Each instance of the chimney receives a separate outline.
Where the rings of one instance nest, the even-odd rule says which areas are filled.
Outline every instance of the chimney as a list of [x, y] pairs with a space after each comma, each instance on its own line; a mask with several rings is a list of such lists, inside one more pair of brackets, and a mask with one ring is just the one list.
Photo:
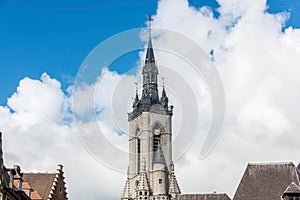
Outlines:
[[13, 165], [13, 169], [15, 172], [14, 181], [15, 179], [18, 183], [18, 188], [16, 189], [21, 190], [22, 190], [22, 184], [23, 180], [22, 182], [23, 173], [21, 173], [21, 169], [20, 166], [16, 165]]

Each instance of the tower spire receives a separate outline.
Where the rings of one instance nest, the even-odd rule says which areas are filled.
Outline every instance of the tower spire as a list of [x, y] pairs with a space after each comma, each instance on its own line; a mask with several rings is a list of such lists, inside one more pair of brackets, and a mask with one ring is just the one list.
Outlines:
[[135, 82], [136, 88], [136, 92], [135, 101], [139, 101], [138, 92], [138, 82]]
[[151, 35], [151, 21], [154, 20], [150, 17], [147, 17], [147, 18], [149, 22], [149, 39], [148, 44], [145, 61], [142, 72], [143, 76], [143, 89], [141, 101], [141, 106], [146, 109], [149, 109], [151, 106], [159, 103], [159, 98], [157, 84], [158, 69], [155, 63], [154, 51], [153, 50]]
[[164, 79], [166, 78], [162, 77], [163, 83], [163, 88], [161, 97], [160, 101], [162, 106], [167, 109], [168, 105], [168, 98], [166, 94], [165, 88], [165, 84]]
[[166, 97], [165, 86], [165, 80], [164, 82], [165, 78], [163, 76], [162, 78], [163, 84], [162, 97]]
[[136, 93], [133, 105], [133, 109], [136, 110], [138, 109], [140, 101], [138, 95], [138, 82], [135, 82], [136, 86]]
[[149, 35], [149, 39], [147, 51], [146, 55], [145, 64], [150, 63], [155, 63], [155, 59], [152, 45], [151, 32], [151, 23], [153, 20], [153, 18], [147, 16], [147, 19], [149, 23], [148, 28]]
[[142, 74], [143, 82], [136, 86], [136, 91], [133, 91], [133, 110], [128, 114], [129, 128], [129, 165], [130, 173], [127, 174], [127, 178], [122, 195], [121, 200], [137, 200], [141, 199], [146, 200], [154, 199], [167, 200], [175, 200], [180, 192], [176, 179], [173, 168], [171, 168], [172, 162], [172, 145], [168, 142], [172, 142], [172, 124], [173, 106], [168, 106], [168, 99], [165, 82], [163, 77], [163, 86], [160, 87], [158, 79], [158, 66], [154, 54], [154, 50], [152, 45], [151, 28], [152, 18], [147, 16], [148, 24], [147, 28], [149, 35], [149, 41], [145, 42], [144, 57], [144, 62], [142, 62]]
[[136, 89], [135, 97], [133, 97], [133, 101], [134, 101], [132, 106], [133, 110], [129, 115], [129, 120], [131, 120], [138, 116], [141, 112], [148, 111], [152, 108], [153, 105], [161, 105], [165, 110], [168, 114], [172, 115], [173, 113], [172, 109], [169, 109], [168, 104], [168, 98], [166, 94], [165, 88], [163, 86], [162, 96], [159, 95], [158, 84], [158, 68], [154, 53], [152, 41], [152, 28], [151, 24], [154, 19], [146, 15], [148, 21], [148, 25], [147, 30], [148, 28], [149, 38], [148, 43], [146, 49], [146, 53], [145, 58], [142, 63], [142, 74], [143, 76], [142, 91], [140, 95], [138, 95], [138, 90]]

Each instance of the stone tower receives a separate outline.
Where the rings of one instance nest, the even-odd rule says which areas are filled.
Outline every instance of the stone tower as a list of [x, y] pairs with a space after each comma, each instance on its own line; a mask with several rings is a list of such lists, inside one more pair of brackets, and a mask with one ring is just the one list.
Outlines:
[[129, 164], [127, 178], [121, 200], [136, 200], [143, 199], [154, 200], [158, 199], [163, 200], [170, 200], [175, 199], [177, 194], [181, 194], [174, 172], [174, 167], [172, 159], [172, 124], [173, 106], [168, 106], [168, 99], [164, 85], [160, 96], [158, 89], [158, 70], [154, 54], [151, 37], [151, 27], [149, 27], [149, 40], [146, 55], [145, 62], [142, 69], [143, 81], [142, 95], [139, 98], [139, 93], [137, 88], [132, 111], [128, 114], [129, 128], [130, 131], [129, 136]]

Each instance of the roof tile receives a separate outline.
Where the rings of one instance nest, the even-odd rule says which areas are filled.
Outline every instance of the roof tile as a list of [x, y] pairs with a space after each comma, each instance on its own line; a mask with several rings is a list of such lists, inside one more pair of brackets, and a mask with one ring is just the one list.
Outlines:
[[34, 191], [38, 191], [38, 192], [43, 199], [47, 199], [49, 194], [51, 190], [52, 185], [55, 177], [55, 173], [24, 173], [23, 175], [23, 179], [24, 181], [29, 183]]
[[177, 194], [176, 200], [230, 200], [230, 199], [227, 194], [179, 194], [178, 196]]
[[255, 164], [248, 164], [240, 183], [234, 196], [233, 200], [252, 200], [257, 199], [261, 200], [280, 199], [280, 198], [289, 184], [292, 182], [299, 184], [299, 179], [298, 174], [296, 168], [294, 164], [290, 162], [291, 163], [277, 163]]

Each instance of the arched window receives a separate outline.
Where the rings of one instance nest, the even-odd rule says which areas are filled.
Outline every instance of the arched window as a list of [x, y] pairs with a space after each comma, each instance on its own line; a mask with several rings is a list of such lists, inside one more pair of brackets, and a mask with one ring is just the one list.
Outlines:
[[155, 152], [156, 151], [159, 144], [161, 144], [161, 135], [162, 129], [160, 125], [156, 124], [153, 128], [153, 152]]
[[140, 173], [140, 169], [141, 155], [140, 156], [141, 152], [141, 147], [140, 140], [138, 137], [137, 142], [137, 173]]
[[140, 128], [138, 126], [136, 129], [135, 135], [138, 136], [139, 132], [140, 132]]
[[159, 143], [160, 145], [160, 138], [161, 140], [160, 134], [158, 135], [154, 135], [153, 140], [153, 151], [155, 152], [157, 149]]

